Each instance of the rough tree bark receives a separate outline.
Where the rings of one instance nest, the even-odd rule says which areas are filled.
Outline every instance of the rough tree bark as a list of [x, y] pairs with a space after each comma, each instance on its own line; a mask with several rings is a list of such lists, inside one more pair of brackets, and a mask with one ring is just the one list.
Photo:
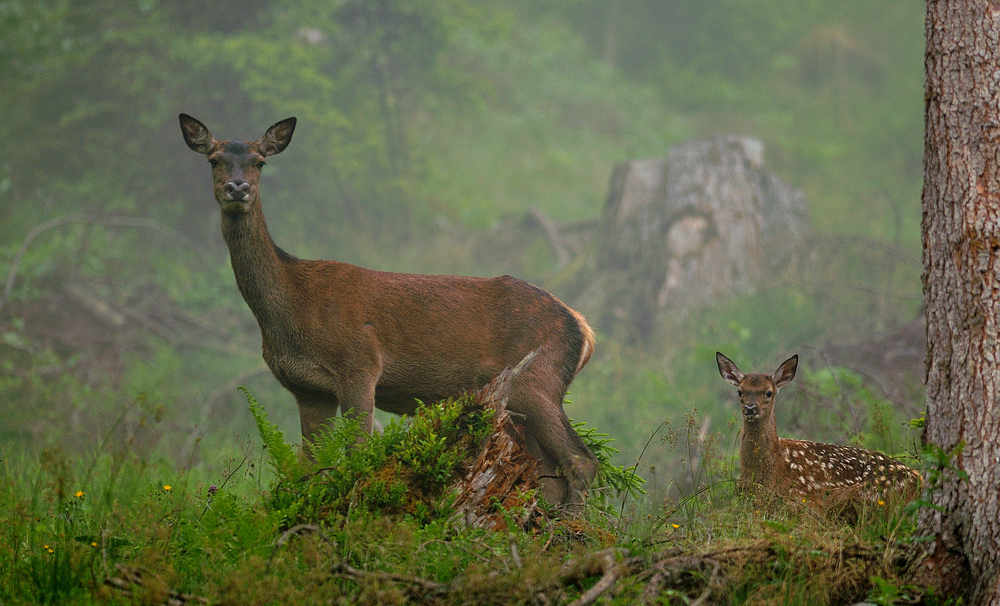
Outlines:
[[919, 534], [934, 537], [918, 567], [920, 580], [931, 580], [949, 595], [964, 595], [972, 605], [1000, 604], [1000, 360], [997, 337], [1000, 332], [1000, 118], [1000, 6], [984, 0], [955, 1], [927, 0], [925, 70], [925, 154], [923, 203], [923, 281], [928, 335], [926, 361], [927, 421], [923, 441], [938, 452], [953, 455], [929, 493], [936, 508], [924, 508], [919, 516]]

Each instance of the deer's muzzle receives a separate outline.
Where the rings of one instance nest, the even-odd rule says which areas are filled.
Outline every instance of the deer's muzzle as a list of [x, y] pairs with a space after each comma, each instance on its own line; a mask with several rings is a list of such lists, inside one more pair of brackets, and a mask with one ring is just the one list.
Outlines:
[[251, 187], [248, 182], [240, 180], [231, 180], [226, 183], [224, 187], [224, 192], [230, 200], [237, 201], [241, 201], [248, 197]]

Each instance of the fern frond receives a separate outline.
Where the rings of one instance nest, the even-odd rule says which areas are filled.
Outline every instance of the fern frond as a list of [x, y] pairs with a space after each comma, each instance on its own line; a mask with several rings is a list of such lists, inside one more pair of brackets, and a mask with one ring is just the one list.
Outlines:
[[300, 465], [298, 455], [294, 448], [285, 441], [283, 434], [276, 425], [270, 422], [263, 407], [251, 394], [247, 388], [241, 386], [237, 388], [242, 392], [248, 401], [249, 409], [257, 424], [259, 434], [266, 449], [271, 463], [279, 477], [293, 477], [299, 470]]

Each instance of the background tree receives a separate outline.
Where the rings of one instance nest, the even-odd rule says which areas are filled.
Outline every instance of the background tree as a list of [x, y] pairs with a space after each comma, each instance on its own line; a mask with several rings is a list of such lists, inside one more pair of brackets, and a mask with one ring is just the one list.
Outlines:
[[971, 604], [1000, 604], [1000, 398], [1000, 358], [996, 355], [1000, 326], [1000, 224], [1000, 83], [996, 76], [1000, 60], [1000, 17], [992, 4], [984, 1], [960, 2], [928, 0], [926, 23], [926, 116], [923, 238], [924, 289], [928, 340], [926, 362], [927, 418], [924, 441], [938, 456], [937, 467], [930, 472], [932, 508], [924, 509], [919, 519], [920, 529], [934, 538], [921, 565], [921, 576], [930, 575], [947, 594], [967, 594]]

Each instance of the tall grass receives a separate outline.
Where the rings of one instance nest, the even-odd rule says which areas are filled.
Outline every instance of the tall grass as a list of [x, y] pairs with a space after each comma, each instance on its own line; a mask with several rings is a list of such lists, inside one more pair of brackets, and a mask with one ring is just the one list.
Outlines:
[[[565, 603], [609, 585], [604, 594], [615, 603], [686, 604], [708, 595], [717, 604], [838, 604], [867, 598], [881, 603], [917, 595], [935, 603], [922, 589], [908, 585], [901, 564], [914, 541], [912, 508], [867, 511], [853, 527], [792, 504], [750, 502], [734, 492], [734, 442], [721, 431], [708, 431], [695, 411], [675, 425], [663, 423], [649, 437], [677, 449], [683, 468], [670, 471], [689, 480], [646, 495], [617, 491], [613, 509], [604, 498], [573, 519], [548, 518], [530, 532], [521, 531], [513, 512], [504, 531], [475, 530], [431, 507], [418, 515], [369, 507], [293, 519], [288, 516], [295, 493], [288, 483], [300, 465], [294, 447], [282, 452], [276, 434], [263, 431], [267, 450], [248, 441], [220, 472], [142, 459], [122, 450], [76, 459], [52, 449], [33, 459], [0, 452], [0, 603], [13, 604], [161, 603], [171, 598], [236, 604], [305, 603]], [[404, 425], [393, 429], [389, 437], [406, 450], [434, 448], [426, 432], [441, 425], [423, 421], [421, 440]], [[434, 477], [439, 461], [412, 458]], [[436, 407], [430, 419], [454, 418], [454, 409]], [[590, 431], [590, 442], [608, 439]], [[349, 456], [338, 465], [358, 465]]]

